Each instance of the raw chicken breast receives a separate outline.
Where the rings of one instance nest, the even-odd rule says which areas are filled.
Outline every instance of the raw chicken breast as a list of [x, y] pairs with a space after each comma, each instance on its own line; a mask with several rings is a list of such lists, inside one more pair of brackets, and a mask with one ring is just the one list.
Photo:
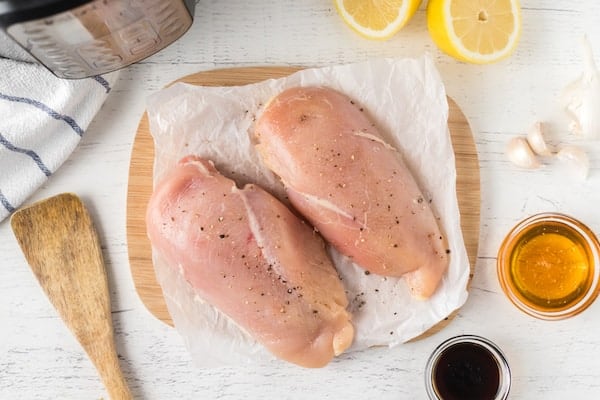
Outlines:
[[248, 185], [239, 190], [233, 181], [220, 174], [211, 162], [194, 156], [184, 158], [156, 187], [147, 208], [147, 232], [153, 246], [173, 268], [179, 269], [200, 297], [224, 313], [279, 358], [307, 367], [321, 367], [348, 348], [353, 340], [354, 330], [346, 309], [348, 302], [338, 274], [326, 252], [324, 242], [316, 232], [297, 217], [283, 204], [258, 186]]
[[424, 197], [398, 151], [385, 141], [364, 111], [346, 96], [331, 89], [320, 87], [297, 87], [285, 91], [270, 101], [255, 126], [256, 147], [266, 165], [282, 179], [291, 202], [339, 251], [370, 272], [386, 276], [404, 276], [414, 296], [418, 298], [429, 298], [437, 287], [448, 265], [447, 241], [442, 234], [429, 204], [429, 200]]

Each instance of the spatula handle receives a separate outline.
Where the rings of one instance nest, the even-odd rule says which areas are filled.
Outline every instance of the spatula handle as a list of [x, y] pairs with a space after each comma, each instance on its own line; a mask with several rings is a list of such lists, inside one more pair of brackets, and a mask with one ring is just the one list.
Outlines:
[[114, 343], [113, 335], [108, 333], [108, 337], [103, 340], [99, 340], [87, 346], [86, 350], [94, 364], [103, 382], [111, 400], [129, 400], [133, 398], [120, 368], [117, 354]]

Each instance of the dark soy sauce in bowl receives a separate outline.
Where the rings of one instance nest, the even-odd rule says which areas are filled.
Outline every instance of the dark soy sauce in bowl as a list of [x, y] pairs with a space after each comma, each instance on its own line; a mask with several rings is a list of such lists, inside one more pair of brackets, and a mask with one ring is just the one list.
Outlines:
[[499, 385], [499, 367], [492, 354], [486, 348], [474, 343], [458, 343], [446, 349], [440, 356], [434, 368], [434, 375], [433, 380], [436, 391], [446, 400], [493, 400], [497, 393]]
[[470, 335], [464, 335], [449, 339], [443, 343], [434, 351], [427, 364], [426, 373], [426, 381], [428, 396], [433, 400], [487, 400], [506, 399], [510, 388], [510, 371], [504, 355], [493, 343], [481, 337]]

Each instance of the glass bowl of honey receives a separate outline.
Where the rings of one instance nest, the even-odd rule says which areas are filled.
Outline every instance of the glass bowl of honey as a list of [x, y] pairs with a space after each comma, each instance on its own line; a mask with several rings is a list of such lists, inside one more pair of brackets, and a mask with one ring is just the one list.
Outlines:
[[500, 285], [511, 302], [521, 310], [528, 314], [541, 319], [554, 320], [568, 318], [585, 310], [597, 298], [600, 288], [600, 244], [594, 233], [583, 223], [569, 216], [558, 213], [540, 213], [525, 219], [517, 224], [508, 234], [500, 247], [497, 262], [497, 271]]

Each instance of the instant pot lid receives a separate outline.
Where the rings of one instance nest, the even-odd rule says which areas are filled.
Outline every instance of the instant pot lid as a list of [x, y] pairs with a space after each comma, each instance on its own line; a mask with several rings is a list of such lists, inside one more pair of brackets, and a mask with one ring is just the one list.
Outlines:
[[57, 13], [69, 10], [73, 8], [84, 4], [90, 2], [90, 0], [0, 0], [0, 27], [5, 28], [15, 23], [21, 22], [34, 19], [44, 18]]
[[[0, 0], [0, 32], [5, 33], [25, 51], [60, 78], [78, 79], [107, 73], [127, 66], [143, 59], [159, 51], [181, 37], [193, 23], [194, 0], [99, 0], [89, 1], [75, 0], [69, 1], [45, 0], [24, 1]], [[9, 58], [22, 59], [12, 54], [8, 54]]]

